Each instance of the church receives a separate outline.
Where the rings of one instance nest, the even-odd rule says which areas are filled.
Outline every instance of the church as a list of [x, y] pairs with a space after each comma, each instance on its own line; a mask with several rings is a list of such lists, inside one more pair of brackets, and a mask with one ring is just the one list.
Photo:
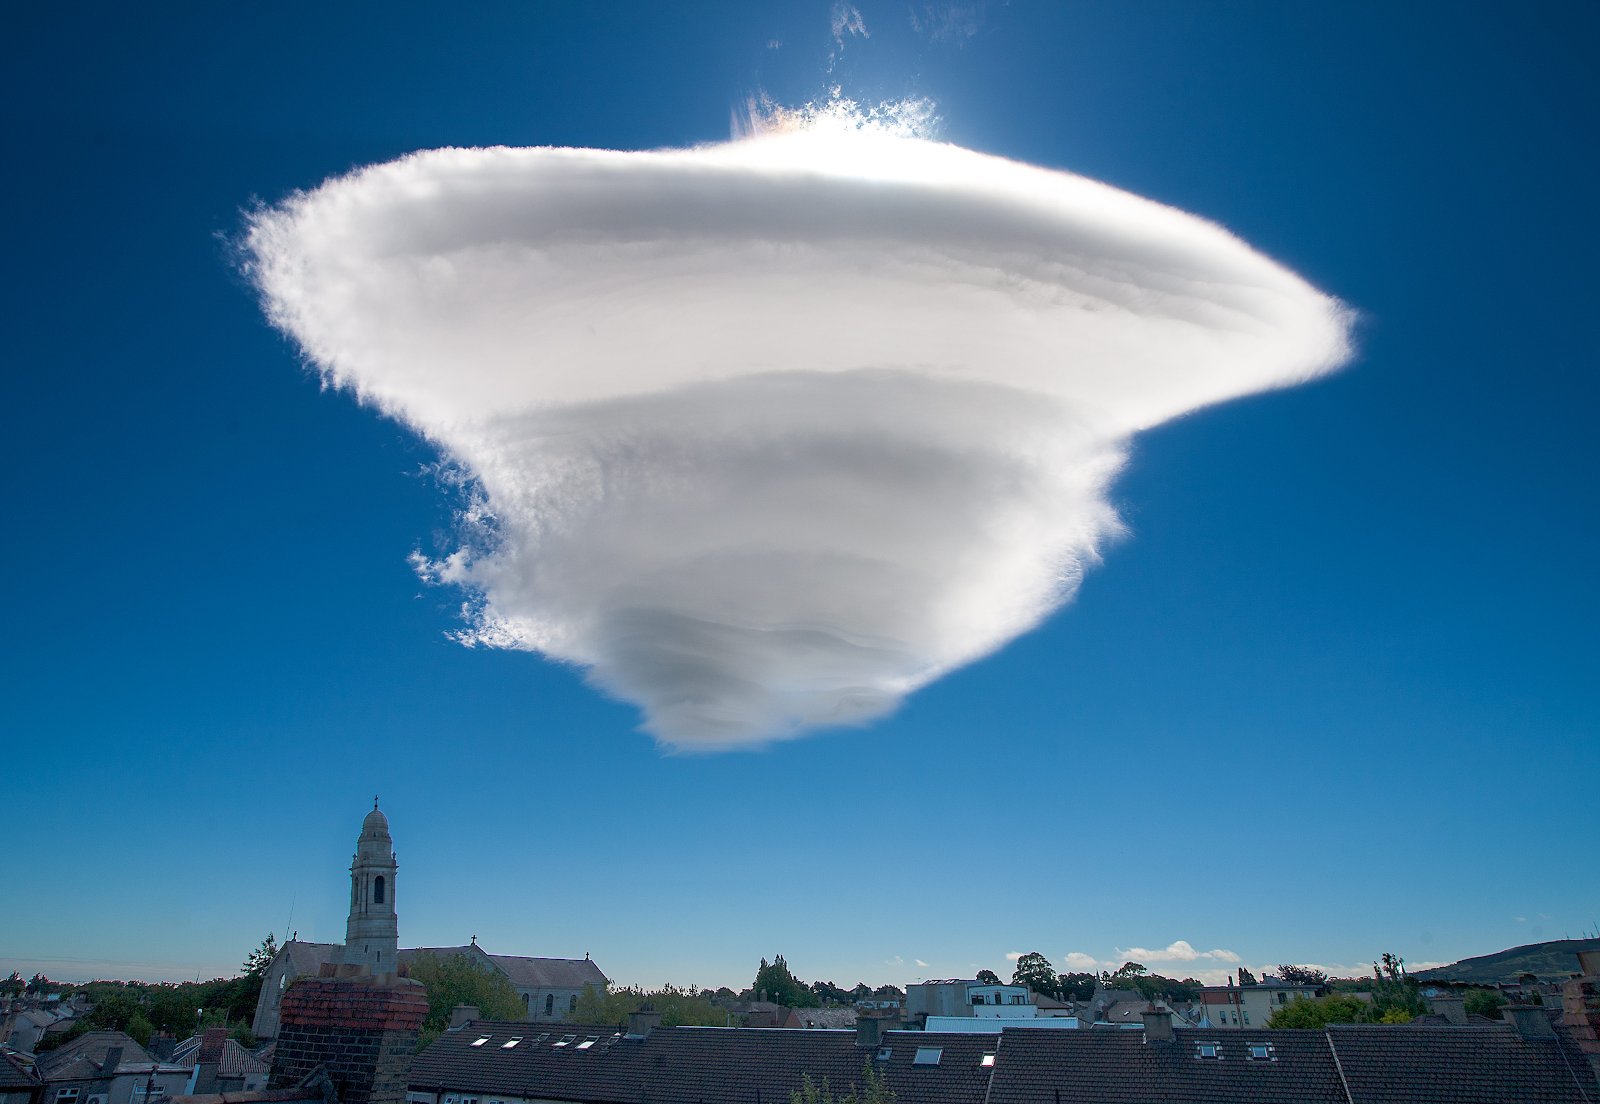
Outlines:
[[281, 996], [291, 982], [302, 976], [339, 975], [341, 966], [356, 968], [365, 973], [401, 973], [416, 955], [427, 952], [446, 958], [464, 954], [484, 968], [504, 975], [518, 993], [531, 1021], [559, 1023], [575, 1011], [579, 995], [586, 984], [602, 991], [609, 981], [591, 959], [577, 960], [491, 955], [475, 943], [460, 947], [398, 948], [396, 875], [398, 867], [387, 819], [375, 803], [364, 819], [350, 870], [351, 888], [345, 943], [323, 944], [292, 940], [283, 944], [266, 972], [251, 1031], [262, 1041], [278, 1036]]

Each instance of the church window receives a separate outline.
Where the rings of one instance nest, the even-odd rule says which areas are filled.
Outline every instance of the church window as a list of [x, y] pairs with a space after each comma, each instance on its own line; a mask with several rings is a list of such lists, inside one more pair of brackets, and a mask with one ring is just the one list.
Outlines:
[[524, 993], [521, 998], [526, 1012], [529, 1008], [530, 1004], [530, 994]]
[[384, 903], [385, 881], [381, 875], [374, 879], [374, 894], [373, 898], [374, 902], [380, 904]]
[[576, 1012], [578, 1000], [577, 994], [572, 994], [569, 1003], [569, 1012]]
[[553, 994], [547, 994], [545, 1005], [545, 1015], [549, 1016], [553, 1014], [553, 1006], [554, 998]]

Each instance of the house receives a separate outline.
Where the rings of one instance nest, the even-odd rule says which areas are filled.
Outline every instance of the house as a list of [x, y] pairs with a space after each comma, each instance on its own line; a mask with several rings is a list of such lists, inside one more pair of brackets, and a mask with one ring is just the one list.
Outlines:
[[983, 983], [973, 979], [941, 979], [910, 985], [907, 990], [906, 1011], [908, 1022], [923, 1023], [930, 1017], [1033, 1018], [1039, 1013], [1027, 986]]
[[1315, 997], [1324, 991], [1321, 987], [1288, 983], [1269, 975], [1252, 984], [1203, 987], [1200, 999], [1205, 1015], [1202, 1025], [1230, 1029], [1239, 1029], [1265, 1026], [1274, 1011], [1292, 1000]]
[[997, 1052], [994, 1073], [985, 1104], [1099, 1104], [1110, 1099], [1133, 1104], [1185, 1104], [1231, 1100], [1271, 1104], [1404, 1104], [1411, 1102], [1491, 1102], [1530, 1100], [1576, 1104], [1599, 1099], [1600, 1084], [1576, 1044], [1564, 1037], [1522, 1034], [1513, 1026], [1478, 1027], [1389, 1025], [1334, 1025], [1325, 1030], [1252, 1029], [1223, 1033], [1215, 1029], [1174, 1028], [1157, 1015], [1140, 1031], [1101, 1028], [1072, 1032], [1004, 1031]]
[[156, 1062], [127, 1034], [117, 1031], [99, 1031], [87, 1033], [57, 1049], [40, 1055], [33, 1068], [45, 1085], [46, 1092], [40, 1104], [151, 1104], [183, 1093], [190, 1081], [190, 1070], [178, 1065]]
[[[271, 1066], [270, 1055], [252, 1053], [235, 1039], [226, 1038], [209, 1054], [204, 1039], [190, 1039], [176, 1049], [171, 1063], [192, 1072], [185, 1093], [222, 1093], [259, 1091], [265, 1089]], [[208, 1066], [215, 1062], [215, 1069], [201, 1069], [203, 1064]]]
[[819, 1088], [824, 1080], [836, 1096], [864, 1087], [869, 1065], [903, 1104], [983, 1104], [996, 1044], [993, 1035], [953, 1035], [895, 1031], [879, 1034], [875, 1021], [864, 1031], [702, 1028], [662, 1028], [642, 1023], [625, 1034], [612, 1027], [579, 1027], [533, 1032], [527, 1023], [476, 1023], [433, 1042], [412, 1064], [408, 1104], [530, 1104], [534, 1102], [581, 1101], [590, 1104], [786, 1104], [807, 1077]]
[[41, 1104], [46, 1087], [32, 1068], [32, 1063], [26, 1062], [13, 1053], [0, 1052], [0, 1104]]
[[49, 1028], [59, 1018], [55, 1013], [41, 1008], [19, 1008], [10, 1013], [0, 1025], [0, 1039], [13, 1049], [32, 1053]]

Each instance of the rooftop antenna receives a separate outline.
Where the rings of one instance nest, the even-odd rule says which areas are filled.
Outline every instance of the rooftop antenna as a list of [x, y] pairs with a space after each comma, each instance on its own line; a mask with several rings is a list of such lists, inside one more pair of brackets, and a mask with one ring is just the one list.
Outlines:
[[[292, 895], [291, 904], [291, 909], [289, 915], [289, 920], [285, 930], [288, 932], [292, 926], [292, 918], [297, 894]], [[286, 940], [287, 942], [292, 940]]]

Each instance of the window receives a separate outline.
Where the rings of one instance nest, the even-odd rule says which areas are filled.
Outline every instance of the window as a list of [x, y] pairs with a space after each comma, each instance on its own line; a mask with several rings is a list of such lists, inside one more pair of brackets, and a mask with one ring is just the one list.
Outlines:
[[488, 1035], [482, 1035], [469, 1045], [473, 1047], [482, 1047], [492, 1037]]
[[591, 1047], [599, 1040], [598, 1036], [586, 1037], [585, 1041], [579, 1044], [576, 1049], [587, 1049]]
[[535, 1044], [542, 1043], [551, 1037], [549, 1033], [545, 1033], [540, 1035], [535, 1041]]
[[1280, 992], [1278, 995], [1278, 1000], [1280, 1004], [1286, 1004], [1288, 997], [1287, 993]]
[[1247, 1027], [1250, 1022], [1248, 1012], [1247, 1010], [1242, 1012], [1243, 1018], [1243, 1022]]
[[66, 1104], [77, 1101], [80, 1091], [79, 1087], [74, 1086], [58, 1090], [55, 1098], [58, 1104]]
[[1274, 1060], [1274, 1049], [1272, 1044], [1249, 1044], [1248, 1049], [1248, 1058], [1253, 1061], [1269, 1061]]
[[514, 1048], [522, 1041], [522, 1037], [513, 1037], [508, 1042], [501, 1044], [501, 1049], [510, 1049]]
[[990, 1068], [994, 1066], [995, 1060], [995, 1053], [984, 1053], [981, 1058], [980, 1062], [980, 1066], [984, 1068]]
[[936, 1047], [918, 1047], [913, 1060], [913, 1066], [935, 1066], [939, 1064], [942, 1053], [942, 1048]]
[[380, 904], [384, 903], [385, 883], [384, 877], [380, 875], [374, 879], [374, 894], [373, 898], [374, 902]]
[[569, 1012], [575, 1013], [577, 1009], [578, 997], [575, 993], [570, 996], [569, 1005]]
[[556, 1048], [566, 1047], [576, 1040], [577, 1036], [573, 1034], [562, 1036], [562, 1039], [551, 1045]]
[[530, 994], [524, 993], [521, 998], [525, 1011], [529, 1010], [530, 998]]
[[892, 1048], [885, 1046], [878, 1049], [876, 1059], [881, 1062], [889, 1060], [892, 1055]]
[[545, 1015], [549, 1016], [553, 1014], [553, 1006], [554, 998], [553, 994], [547, 994], [545, 1005]]
[[981, 1005], [987, 1002], [984, 995], [980, 993], [972, 995], [971, 1000], [971, 1005]]

